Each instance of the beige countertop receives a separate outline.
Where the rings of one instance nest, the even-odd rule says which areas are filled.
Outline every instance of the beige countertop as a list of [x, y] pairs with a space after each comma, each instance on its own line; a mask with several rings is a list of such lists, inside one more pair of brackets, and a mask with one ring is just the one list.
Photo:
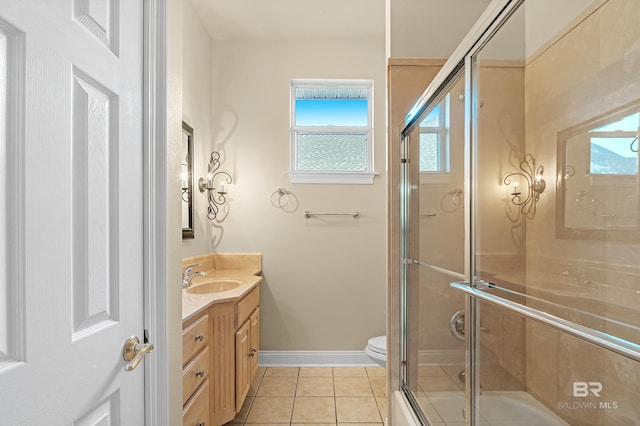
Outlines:
[[239, 286], [231, 290], [214, 293], [200, 294], [189, 293], [186, 288], [182, 290], [182, 320], [184, 321], [199, 313], [213, 304], [240, 300], [244, 296], [262, 281], [262, 276], [255, 275], [261, 271], [253, 269], [215, 269], [206, 271], [207, 277], [195, 277], [192, 282], [191, 287], [195, 287], [206, 282], [227, 280], [239, 282]]

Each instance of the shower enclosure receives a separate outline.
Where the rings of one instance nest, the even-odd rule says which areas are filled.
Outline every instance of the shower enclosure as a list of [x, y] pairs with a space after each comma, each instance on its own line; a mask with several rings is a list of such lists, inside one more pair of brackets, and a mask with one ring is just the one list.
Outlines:
[[566, 3], [549, 0], [494, 0], [406, 117], [406, 126], [401, 133], [400, 210], [401, 350], [399, 364], [399, 385], [422, 424], [541, 425], [640, 425], [640, 183], [638, 147], [640, 121], [640, 3], [636, 0], [578, 0]]

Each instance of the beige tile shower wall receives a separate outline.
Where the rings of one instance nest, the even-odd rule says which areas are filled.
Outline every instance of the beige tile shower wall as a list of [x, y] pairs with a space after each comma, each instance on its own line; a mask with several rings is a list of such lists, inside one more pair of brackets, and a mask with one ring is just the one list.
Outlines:
[[[385, 51], [382, 39], [361, 41], [347, 40], [323, 41], [213, 41], [212, 138], [225, 154], [223, 166], [234, 177], [234, 183], [228, 186], [228, 213], [222, 222], [209, 223], [212, 231], [209, 252], [262, 252], [264, 281], [261, 286], [261, 349], [274, 351], [331, 350], [363, 350], [369, 338], [386, 334], [386, 270], [387, 248], [386, 235], [387, 175], [385, 165]], [[373, 80], [374, 167], [378, 175], [372, 185], [290, 184], [288, 175], [290, 163], [290, 80], [300, 78], [340, 78]], [[360, 218], [354, 220], [351, 216], [304, 219], [304, 210], [316, 212], [360, 212]], [[272, 205], [272, 195], [280, 187], [289, 192], [289, 204], [282, 209]]]
[[[482, 279], [515, 291], [523, 291], [524, 275], [524, 256], [526, 223], [519, 210], [512, 205], [510, 193], [513, 189], [504, 185], [503, 180], [505, 175], [518, 169], [524, 150], [524, 62], [516, 60], [503, 61], [480, 60], [479, 64], [478, 91], [481, 107], [478, 113], [478, 166], [475, 171], [477, 191], [482, 195], [475, 200], [476, 225], [475, 230], [477, 255], [476, 262]], [[524, 322], [514, 314], [509, 314], [489, 304], [481, 304], [480, 325], [485, 332], [480, 333], [481, 384], [485, 390], [524, 390], [526, 361], [525, 356]]]
[[[526, 150], [533, 153], [540, 164], [544, 164], [547, 188], [540, 201], [536, 218], [527, 224], [527, 291], [533, 294], [543, 291], [555, 301], [610, 317], [624, 309], [626, 322], [639, 324], [638, 301], [640, 285], [640, 247], [639, 243], [598, 239], [586, 240], [556, 238], [555, 230], [556, 210], [555, 200], [556, 150], [557, 133], [640, 98], [640, 27], [636, 24], [640, 12], [640, 3], [635, 0], [610, 0], [547, 49], [528, 63], [526, 70]], [[638, 363], [625, 360], [581, 343], [576, 343], [562, 334], [532, 323], [527, 325], [527, 390], [568, 421], [574, 423], [588, 421], [592, 424], [628, 424], [638, 423], [640, 392], [637, 386], [640, 367]], [[570, 398], [572, 382], [586, 379], [603, 382], [605, 399], [626, 404], [615, 410], [571, 410], [558, 408], [558, 403]], [[598, 285], [595, 289], [572, 285], [562, 271], [578, 267], [584, 268], [589, 278]], [[589, 323], [606, 331], [619, 333], [606, 324]]]
[[[518, 210], [511, 202], [510, 194], [514, 189], [504, 184], [503, 179], [508, 173], [519, 170], [519, 164], [524, 153], [524, 64], [520, 61], [485, 61], [479, 61], [478, 94], [481, 106], [478, 115], [478, 137], [476, 183], [478, 190], [482, 195], [475, 200], [477, 209], [477, 252], [480, 256], [480, 269], [496, 274], [504, 274], [506, 269], [513, 267], [512, 257], [524, 254], [526, 222]], [[502, 262], [496, 261], [496, 257], [511, 260]]]
[[[465, 233], [463, 195], [454, 195], [456, 190], [462, 191], [464, 187], [464, 97], [464, 79], [460, 78], [449, 91], [449, 127], [448, 131], [450, 161], [447, 182], [421, 182], [419, 194], [419, 208], [420, 216], [416, 223], [419, 237], [419, 260], [424, 263], [464, 275], [464, 237]], [[450, 288], [450, 282], [456, 281], [456, 278], [422, 266], [419, 270], [419, 317], [418, 322], [419, 350], [421, 355], [421, 364], [429, 361], [430, 355], [444, 352], [448, 354], [451, 361], [461, 363], [464, 355], [464, 343], [452, 336], [448, 324], [453, 314], [459, 310], [464, 310], [464, 295]], [[426, 216], [425, 213], [435, 213], [435, 216]]]

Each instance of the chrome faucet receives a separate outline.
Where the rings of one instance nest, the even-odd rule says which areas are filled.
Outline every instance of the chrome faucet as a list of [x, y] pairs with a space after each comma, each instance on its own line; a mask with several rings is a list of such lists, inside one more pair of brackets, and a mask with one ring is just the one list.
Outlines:
[[182, 279], [182, 288], [186, 288], [190, 286], [193, 279], [196, 276], [206, 277], [207, 275], [206, 273], [202, 271], [198, 271], [193, 273], [191, 273], [192, 269], [196, 267], [201, 266], [201, 264], [196, 264], [188, 266], [187, 266], [183, 272]]

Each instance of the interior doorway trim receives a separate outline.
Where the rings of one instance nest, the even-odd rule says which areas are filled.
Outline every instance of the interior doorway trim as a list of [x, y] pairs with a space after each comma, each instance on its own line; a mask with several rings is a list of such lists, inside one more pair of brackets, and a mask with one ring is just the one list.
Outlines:
[[167, 204], [166, 195], [167, 119], [167, 0], [144, 0], [144, 72], [143, 105], [144, 171], [143, 175], [144, 197], [144, 311], [145, 336], [155, 347], [154, 354], [145, 360], [145, 426], [168, 426], [170, 417], [168, 348], [167, 275], [166, 252]]

